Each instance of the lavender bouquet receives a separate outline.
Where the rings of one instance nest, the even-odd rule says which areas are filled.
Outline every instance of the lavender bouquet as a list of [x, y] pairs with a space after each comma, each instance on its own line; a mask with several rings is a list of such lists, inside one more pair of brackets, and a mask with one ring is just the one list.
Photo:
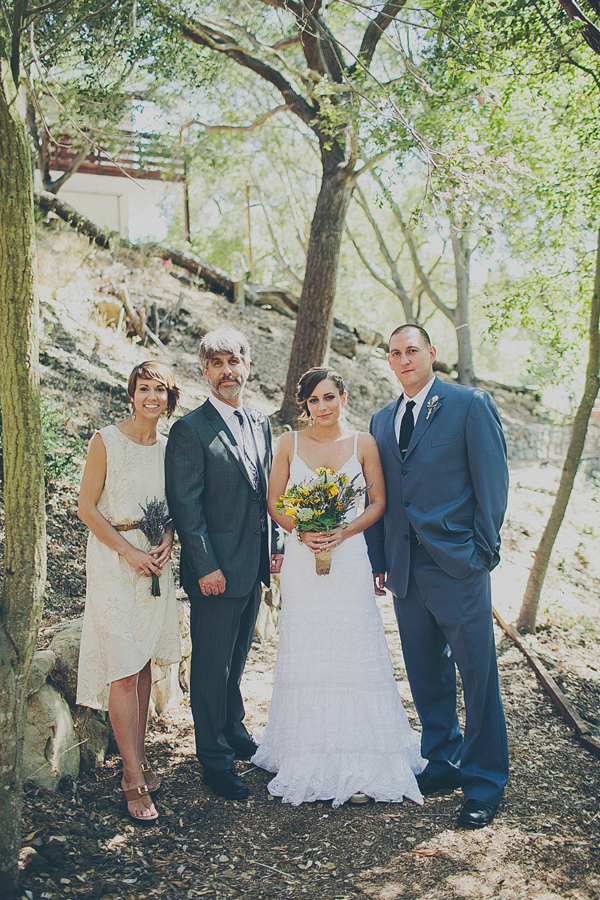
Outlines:
[[[147, 500], [145, 507], [140, 504], [143, 516], [143, 520], [139, 527], [142, 532], [149, 541], [152, 547], [158, 546], [165, 531], [165, 527], [170, 521], [166, 501], [156, 497], [151, 500]], [[159, 576], [153, 573], [152, 578], [151, 595], [156, 597], [161, 595]]]

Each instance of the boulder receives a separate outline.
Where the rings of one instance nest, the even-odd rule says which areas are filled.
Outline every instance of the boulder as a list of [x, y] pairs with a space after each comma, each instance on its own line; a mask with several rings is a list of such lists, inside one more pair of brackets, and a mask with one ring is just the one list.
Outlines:
[[76, 780], [79, 774], [80, 760], [79, 738], [75, 730], [69, 707], [59, 691], [47, 682], [28, 699], [23, 748], [23, 777], [45, 789], [56, 790], [60, 779], [67, 774]]
[[354, 358], [357, 353], [357, 349], [358, 341], [356, 335], [352, 332], [333, 327], [330, 345], [333, 350], [339, 354], [348, 358]]
[[49, 647], [56, 657], [56, 664], [52, 672], [52, 679], [61, 690], [70, 706], [76, 706], [77, 680], [79, 653], [83, 618], [79, 618], [56, 634]]
[[183, 698], [183, 693], [179, 681], [179, 663], [162, 665], [153, 661], [151, 666], [152, 674], [151, 713], [161, 715], [179, 704]]
[[355, 333], [360, 343], [370, 346], [377, 347], [381, 346], [384, 342], [384, 338], [382, 334], [365, 326], [357, 326], [355, 329]]
[[27, 698], [38, 692], [56, 665], [56, 655], [50, 650], [41, 650], [35, 652], [29, 674], [27, 686]]
[[109, 743], [109, 727], [108, 714], [102, 711], [79, 706], [72, 713], [75, 728], [81, 741], [80, 752], [80, 768], [82, 772], [89, 771], [103, 765], [108, 751]]

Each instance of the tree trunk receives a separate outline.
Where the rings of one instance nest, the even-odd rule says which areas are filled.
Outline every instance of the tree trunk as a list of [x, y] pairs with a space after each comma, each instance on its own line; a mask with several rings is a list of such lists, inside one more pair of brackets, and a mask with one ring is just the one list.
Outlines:
[[17, 889], [17, 864], [21, 841], [21, 808], [22, 804], [21, 755], [26, 703], [26, 684], [41, 616], [45, 570], [45, 518], [38, 354], [39, 312], [37, 290], [35, 239], [30, 158], [24, 123], [17, 107], [17, 95], [8, 65], [2, 59], [0, 71], [0, 356], [2, 363], [0, 382], [0, 403], [2, 411], [5, 525], [4, 577], [0, 602], [0, 805], [0, 895], [12, 897]]
[[284, 423], [292, 423], [297, 420], [299, 412], [294, 400], [297, 383], [301, 375], [309, 368], [326, 364], [332, 326], [339, 257], [346, 216], [354, 185], [353, 165], [340, 163], [325, 167], [311, 227], [306, 267], [282, 406], [279, 416]]
[[470, 258], [469, 239], [469, 234], [464, 232], [459, 233], [452, 227], [451, 238], [454, 257], [457, 300], [453, 320], [456, 332], [458, 355], [457, 371], [459, 383], [475, 387], [476, 383], [473, 366], [469, 319]]
[[588, 428], [589, 419], [599, 390], [600, 352], [600, 231], [599, 229], [594, 290], [590, 313], [588, 359], [584, 392], [574, 419], [571, 439], [563, 467], [559, 486], [549, 519], [535, 554], [516, 626], [521, 633], [530, 633], [534, 631], [539, 600], [554, 543], [565, 514], [584, 447]]

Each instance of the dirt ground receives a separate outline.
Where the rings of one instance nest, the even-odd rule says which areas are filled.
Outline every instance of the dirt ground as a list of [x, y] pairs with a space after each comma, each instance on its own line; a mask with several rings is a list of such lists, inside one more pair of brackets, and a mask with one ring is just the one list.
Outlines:
[[[157, 825], [144, 828], [128, 819], [120, 788], [120, 761], [112, 755], [103, 767], [63, 786], [58, 795], [30, 787], [25, 793], [22, 896], [30, 900], [78, 897], [100, 900], [278, 898], [306, 896], [312, 900], [369, 900], [482, 898], [543, 900], [600, 898], [600, 761], [582, 748], [557, 713], [519, 651], [501, 631], [496, 634], [511, 753], [511, 780], [494, 824], [475, 833], [457, 830], [454, 820], [463, 795], [426, 799], [423, 808], [411, 803], [332, 807], [326, 802], [291, 808], [268, 796], [269, 775], [247, 764], [237, 764], [252, 792], [247, 803], [220, 800], [202, 784], [200, 767], [195, 759], [190, 712], [186, 700], [176, 712], [151, 722], [151, 757], [164, 782], [155, 800], [161, 816]], [[169, 309], [180, 295], [180, 285], [153, 259], [145, 268], [131, 258], [112, 259], [83, 240], [62, 234], [41, 236], [40, 271], [44, 325], [43, 380], [44, 394], [62, 415], [69, 433], [86, 442], [97, 427], [124, 418], [128, 411], [123, 384], [132, 365], [155, 354], [108, 327], [95, 305], [126, 277], [134, 301], [145, 294]], [[600, 557], [598, 553], [600, 485], [580, 477], [548, 571], [536, 631], [528, 640], [584, 719], [600, 734]], [[186, 412], [207, 396], [199, 375], [196, 354], [198, 336], [221, 321], [233, 319], [250, 336], [254, 359], [247, 401], [269, 415], [278, 408], [293, 323], [269, 310], [236, 310], [219, 297], [186, 289], [183, 310], [169, 345]], [[515, 620], [531, 560], [556, 490], [559, 471], [552, 463], [523, 463], [512, 468], [510, 505], [503, 533], [503, 562], [494, 575], [494, 603], [507, 622]], [[83, 609], [85, 529], [75, 516], [77, 476], [50, 491], [47, 499], [49, 574], [39, 645]], [[342, 369], [350, 384], [349, 423], [364, 428], [372, 411], [390, 401], [396, 392], [382, 357], [368, 347], [353, 361], [332, 354], [332, 363]], [[254, 645], [243, 684], [250, 726], [257, 731], [266, 723], [276, 642]], [[405, 677], [399, 641], [389, 597], [380, 605], [401, 693], [413, 726], [419, 728]], [[496, 388], [513, 421], [545, 414], [532, 399]]]
[[[105, 767], [64, 787], [58, 796], [36, 789], [26, 791], [23, 896], [31, 898], [85, 897], [91, 900], [160, 898], [277, 898], [305, 896], [319, 900], [422, 898], [503, 898], [596, 900], [600, 895], [600, 761], [582, 749], [559, 717], [520, 653], [502, 633], [496, 634], [511, 753], [511, 780], [494, 824], [475, 833], [455, 828], [455, 816], [462, 799], [460, 792], [444, 798], [427, 798], [422, 808], [412, 803], [332, 807], [324, 801], [292, 808], [269, 796], [266, 787], [270, 775], [245, 763], [236, 764], [251, 790], [250, 800], [238, 804], [217, 798], [201, 783], [201, 771], [194, 754], [191, 718], [186, 700], [175, 714], [161, 718], [152, 724], [151, 756], [164, 782], [156, 802], [161, 815], [157, 826], [141, 827], [128, 820], [120, 791], [120, 766], [117, 757], [109, 758]], [[253, 647], [244, 684], [249, 723], [255, 730], [266, 722], [276, 644], [270, 643]], [[391, 604], [387, 598], [381, 606], [402, 695], [414, 727], [418, 727], [405, 678]]]

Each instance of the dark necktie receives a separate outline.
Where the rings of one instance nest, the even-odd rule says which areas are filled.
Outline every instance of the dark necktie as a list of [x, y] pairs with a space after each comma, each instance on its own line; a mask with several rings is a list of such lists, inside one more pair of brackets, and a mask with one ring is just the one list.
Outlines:
[[238, 420], [240, 428], [241, 438], [241, 448], [245, 466], [254, 489], [258, 492], [260, 487], [258, 471], [254, 460], [249, 450], [248, 442], [250, 437], [247, 433], [247, 424], [244, 416], [240, 411], [236, 410], [234, 414]]
[[414, 420], [413, 409], [415, 405], [414, 401], [410, 400], [406, 404], [400, 427], [399, 440], [399, 448], [403, 459], [408, 449], [409, 445], [414, 429]]

